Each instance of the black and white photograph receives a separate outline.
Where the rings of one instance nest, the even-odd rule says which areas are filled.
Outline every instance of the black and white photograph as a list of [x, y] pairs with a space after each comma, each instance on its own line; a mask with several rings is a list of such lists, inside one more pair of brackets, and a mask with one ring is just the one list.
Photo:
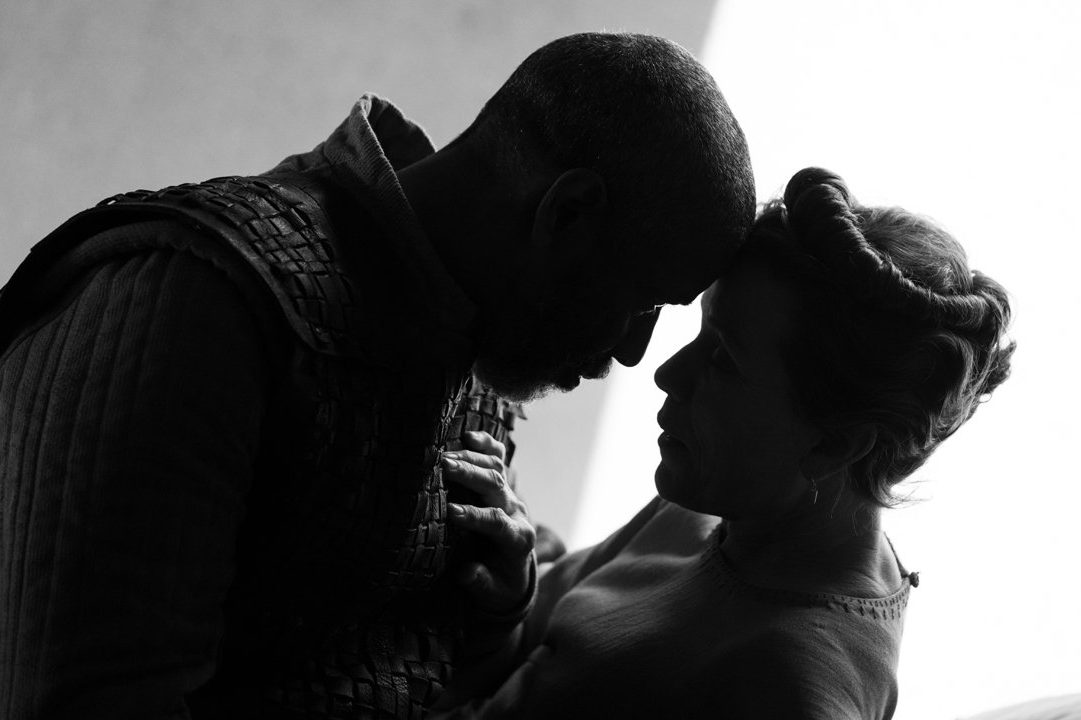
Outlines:
[[1081, 471], [1081, 385], [1073, 376], [1081, 351], [1081, 234], [1072, 211], [1081, 192], [1081, 5], [1071, 0], [414, 0], [0, 0], [0, 720], [692, 720], [1081, 720]]

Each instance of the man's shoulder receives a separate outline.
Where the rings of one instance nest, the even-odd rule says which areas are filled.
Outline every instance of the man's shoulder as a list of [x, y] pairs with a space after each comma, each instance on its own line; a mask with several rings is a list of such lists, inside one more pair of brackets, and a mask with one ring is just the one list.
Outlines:
[[[305, 182], [301, 176], [280, 175], [251, 177], [225, 177], [149, 191], [136, 191], [115, 196], [88, 213], [90, 218], [107, 217], [106, 222], [122, 222], [148, 217], [171, 220], [191, 230], [183, 241], [183, 247], [214, 262], [232, 274], [259, 285], [303, 343], [319, 353], [356, 357], [363, 355], [362, 339], [366, 336], [356, 277], [347, 267], [342, 246], [321, 205], [317, 187]], [[144, 242], [162, 242], [155, 238]]]
[[[12, 279], [0, 292], [0, 347], [7, 347], [17, 336], [45, 322], [83, 296], [133, 291], [146, 298], [161, 297], [168, 291], [161, 283], [190, 285], [186, 303], [192, 307], [207, 302], [195, 288], [211, 284], [232, 289], [228, 292], [215, 294], [215, 303], [227, 298], [244, 308], [262, 335], [281, 334], [280, 323], [263, 290], [243, 270], [241, 263], [213, 250], [213, 241], [201, 236], [198, 230], [168, 219], [145, 219], [104, 229], [61, 248], [53, 248], [47, 258], [33, 255], [21, 264]], [[171, 263], [164, 278], [151, 273], [126, 274], [123, 285], [101, 280], [133, 262], [151, 262], [153, 256], [178, 255], [178, 262]]]
[[[71, 218], [34, 247], [0, 295], [0, 334], [9, 315], [24, 316], [23, 305], [47, 274], [57, 278], [56, 268], [88, 267], [112, 255], [158, 249], [185, 250], [225, 271], [257, 308], [272, 311], [301, 345], [318, 354], [359, 360], [388, 368], [410, 343], [398, 337], [416, 325], [415, 335], [424, 331], [420, 324], [399, 322], [401, 294], [408, 298], [412, 284], [394, 280], [408, 273], [383, 246], [388, 244], [379, 223], [369, 221], [365, 209], [352, 202], [342, 203], [335, 187], [292, 172], [252, 177], [227, 177], [117, 195]], [[170, 230], [117, 235], [116, 229], [148, 223]]]

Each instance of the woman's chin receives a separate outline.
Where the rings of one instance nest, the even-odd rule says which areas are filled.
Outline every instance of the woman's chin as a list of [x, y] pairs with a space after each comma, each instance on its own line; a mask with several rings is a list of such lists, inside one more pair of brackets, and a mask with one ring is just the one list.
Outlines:
[[704, 494], [696, 482], [697, 475], [683, 470], [683, 465], [677, 461], [665, 458], [662, 451], [662, 458], [655, 472], [655, 486], [660, 497], [687, 510], [701, 514], [721, 516], [721, 512], [715, 507], [716, 503], [711, 501], [709, 493]]
[[655, 485], [659, 496], [664, 499], [682, 505], [688, 499], [686, 489], [681, 481], [681, 474], [663, 456], [655, 472]]

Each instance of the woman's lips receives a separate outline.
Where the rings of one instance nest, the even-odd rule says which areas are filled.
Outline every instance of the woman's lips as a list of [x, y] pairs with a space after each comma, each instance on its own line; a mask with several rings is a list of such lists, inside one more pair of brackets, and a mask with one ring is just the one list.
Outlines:
[[662, 431], [657, 441], [660, 449], [676, 447], [683, 447], [683, 443], [666, 431]]
[[670, 409], [666, 403], [657, 414], [657, 422], [662, 432], [657, 441], [660, 448], [682, 448], [686, 446], [669, 430], [673, 424]]

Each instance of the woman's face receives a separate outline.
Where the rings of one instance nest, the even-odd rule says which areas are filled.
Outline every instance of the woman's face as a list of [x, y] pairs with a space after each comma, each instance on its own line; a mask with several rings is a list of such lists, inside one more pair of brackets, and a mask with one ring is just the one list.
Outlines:
[[821, 434], [798, 416], [780, 353], [781, 344], [793, 330], [793, 311], [798, 300], [794, 292], [761, 263], [743, 261], [707, 291], [702, 300], [702, 320], [699, 335], [669, 359], [656, 371], [656, 383], [668, 395], [657, 418], [663, 432], [659, 440], [661, 460], [655, 475], [658, 492], [664, 498], [692, 510], [736, 520], [779, 518], [810, 503], [810, 485], [799, 466], [817, 444]]

